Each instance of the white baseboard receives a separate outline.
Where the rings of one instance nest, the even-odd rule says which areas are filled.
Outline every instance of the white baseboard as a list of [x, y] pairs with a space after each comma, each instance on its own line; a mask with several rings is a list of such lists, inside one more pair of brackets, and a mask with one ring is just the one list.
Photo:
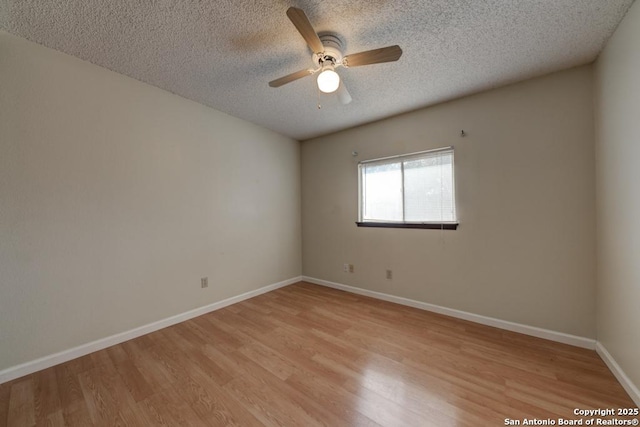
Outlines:
[[592, 350], [596, 348], [596, 341], [592, 339], [550, 330], [503, 320], [480, 315], [405, 298], [328, 281], [307, 276], [303, 276], [302, 280], [312, 283], [374, 298], [445, 315], [477, 323], [524, 334]]
[[625, 373], [612, 356], [606, 349], [601, 342], [597, 342], [596, 347], [596, 351], [623, 387], [638, 407], [640, 407], [640, 391], [627, 375]]
[[167, 327], [219, 309], [265, 293], [283, 287], [299, 282], [303, 279], [299, 276], [284, 281], [269, 285], [220, 301], [160, 320], [152, 323], [75, 347], [12, 367], [0, 371], [0, 384], [56, 365], [129, 340]]

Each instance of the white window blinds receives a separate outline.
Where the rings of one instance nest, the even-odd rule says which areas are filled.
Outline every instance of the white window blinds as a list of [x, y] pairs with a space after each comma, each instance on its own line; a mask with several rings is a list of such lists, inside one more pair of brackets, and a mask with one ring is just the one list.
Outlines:
[[360, 162], [359, 167], [359, 178], [360, 198], [359, 221], [364, 222], [429, 223], [456, 223], [454, 172], [454, 156], [453, 147], [389, 158]]

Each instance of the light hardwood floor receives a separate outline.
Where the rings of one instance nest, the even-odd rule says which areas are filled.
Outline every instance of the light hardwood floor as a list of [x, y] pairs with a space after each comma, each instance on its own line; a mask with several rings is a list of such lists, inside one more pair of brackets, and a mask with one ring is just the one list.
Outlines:
[[305, 283], [298, 283], [2, 385], [0, 389], [0, 424], [15, 426], [46, 425], [181, 425], [392, 426], [505, 426], [505, 418], [573, 419], [573, 408], [622, 408], [635, 406], [595, 352]]

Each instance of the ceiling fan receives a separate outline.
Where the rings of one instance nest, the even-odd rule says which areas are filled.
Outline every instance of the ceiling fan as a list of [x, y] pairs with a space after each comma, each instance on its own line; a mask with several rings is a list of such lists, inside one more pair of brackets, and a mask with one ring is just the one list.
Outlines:
[[337, 35], [329, 33], [317, 34], [303, 10], [291, 6], [287, 11], [287, 15], [309, 46], [313, 53], [312, 59], [315, 66], [312, 68], [301, 70], [269, 82], [269, 86], [278, 87], [304, 77], [318, 73], [317, 82], [319, 90], [325, 93], [332, 93], [337, 91], [338, 98], [343, 105], [351, 102], [351, 97], [335, 69], [341, 67], [347, 68], [373, 64], [397, 61], [402, 56], [402, 49], [397, 45], [385, 47], [343, 56], [342, 49], [342, 41]]

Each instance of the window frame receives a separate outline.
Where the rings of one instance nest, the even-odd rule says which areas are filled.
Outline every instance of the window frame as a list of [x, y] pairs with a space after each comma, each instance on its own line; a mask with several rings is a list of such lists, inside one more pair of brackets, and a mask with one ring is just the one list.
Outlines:
[[[357, 171], [358, 175], [358, 219], [355, 224], [359, 227], [390, 228], [425, 229], [456, 230], [459, 225], [457, 213], [455, 169], [455, 155], [453, 146], [448, 146], [435, 149], [398, 155], [366, 160], [358, 162], [358, 167]], [[388, 162], [397, 159], [401, 166], [402, 174], [402, 190], [403, 218], [404, 216], [405, 190], [404, 185], [404, 160], [413, 157], [420, 157], [421, 155], [438, 153], [443, 151], [450, 152], [452, 161], [452, 192], [454, 207], [454, 221], [393, 221], [387, 220], [381, 221], [369, 220], [365, 221], [363, 218], [363, 166], [367, 164], [374, 163]]]

